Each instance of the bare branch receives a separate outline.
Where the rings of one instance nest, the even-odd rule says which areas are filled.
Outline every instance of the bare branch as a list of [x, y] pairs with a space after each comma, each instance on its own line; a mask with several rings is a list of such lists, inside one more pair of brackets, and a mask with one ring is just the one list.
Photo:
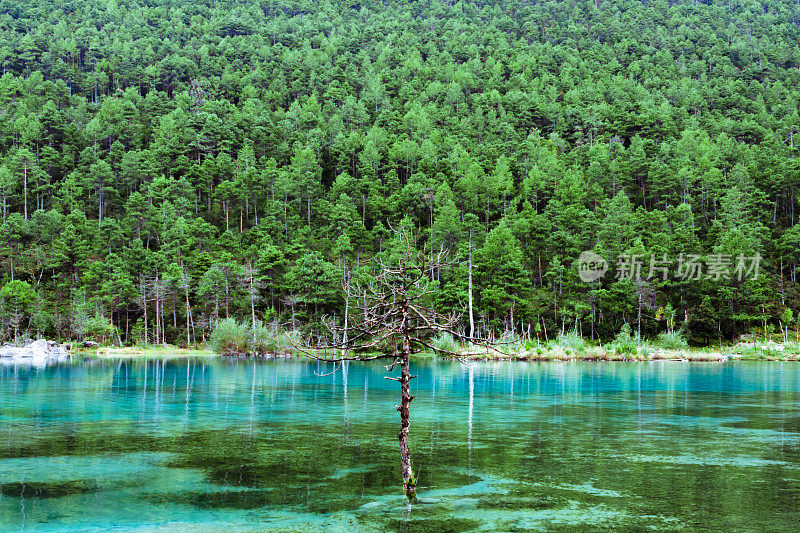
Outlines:
[[382, 359], [386, 359], [394, 357], [393, 355], [384, 354], [380, 354], [369, 356], [352, 356], [330, 357], [323, 357], [309, 353], [305, 353], [309, 358], [321, 361], [332, 362], [354, 361], [365, 362]]
[[[353, 300], [350, 304], [351, 313], [347, 325], [338, 324], [330, 317], [323, 317], [323, 323], [333, 338], [317, 344], [317, 349], [312, 353], [304, 349], [305, 354], [315, 359], [329, 361], [368, 361], [378, 359], [392, 359], [386, 370], [392, 370], [402, 356], [395, 351], [411, 354], [421, 347], [457, 358], [463, 354], [432, 347], [429, 335], [446, 333], [463, 342], [507, 355], [493, 347], [497, 343], [484, 339], [465, 335], [457, 330], [467, 308], [443, 314], [428, 306], [426, 298], [437, 294], [430, 277], [431, 270], [444, 268], [459, 263], [442, 249], [429, 255], [414, 248], [415, 240], [409, 231], [401, 227], [398, 234], [406, 249], [396, 261], [390, 264], [380, 256], [361, 263], [365, 268], [365, 275], [346, 276], [342, 284], [343, 290]], [[365, 351], [379, 349], [396, 338], [398, 343], [384, 354], [364, 356], [351, 355], [353, 351]], [[341, 350], [345, 353], [337, 357], [336, 350]], [[319, 350], [333, 353], [320, 354]]]
[[330, 373], [320, 374], [315, 371], [314, 374], [319, 377], [326, 377], [332, 375], [337, 372], [338, 369], [342, 367], [342, 366], [341, 362], [338, 366], [334, 363], [334, 369]]

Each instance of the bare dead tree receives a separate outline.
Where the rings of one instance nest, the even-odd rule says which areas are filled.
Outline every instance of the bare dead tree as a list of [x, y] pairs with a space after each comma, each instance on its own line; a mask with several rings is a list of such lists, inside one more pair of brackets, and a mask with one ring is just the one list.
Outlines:
[[207, 94], [204, 85], [204, 80], [198, 79], [192, 79], [190, 83], [190, 96], [192, 99], [192, 105], [191, 109], [193, 113], [198, 114], [202, 111], [202, 108], [207, 98]]
[[291, 327], [294, 332], [297, 328], [296, 319], [296, 313], [295, 311], [296, 305], [302, 302], [301, 296], [294, 294], [284, 296], [281, 300], [284, 304], [289, 306], [291, 310]]
[[19, 329], [23, 321], [24, 315], [20, 306], [13, 306], [9, 312], [9, 325], [13, 328], [14, 332], [14, 341], [16, 345], [19, 341]]
[[414, 398], [410, 392], [410, 380], [416, 377], [410, 374], [410, 355], [426, 348], [435, 352], [445, 353], [458, 358], [460, 354], [438, 348], [431, 341], [434, 334], [445, 332], [458, 339], [488, 346], [484, 341], [468, 337], [457, 330], [463, 311], [446, 315], [438, 312], [432, 305], [432, 297], [436, 291], [429, 274], [432, 270], [452, 265], [444, 251], [431, 255], [416, 250], [408, 230], [401, 230], [399, 235], [404, 245], [400, 257], [388, 264], [378, 259], [365, 266], [370, 273], [364, 276], [347, 279], [343, 284], [346, 300], [352, 303], [353, 310], [344, 325], [327, 316], [323, 321], [332, 334], [333, 341], [312, 343], [308, 341], [301, 350], [311, 358], [334, 363], [334, 373], [344, 361], [361, 361], [388, 360], [386, 370], [390, 372], [399, 365], [400, 377], [386, 377], [400, 383], [401, 403], [395, 407], [400, 414], [399, 442], [403, 488], [408, 500], [415, 500], [417, 480], [413, 472], [409, 447], [410, 405]]
[[167, 284], [162, 274], [157, 271], [151, 280], [153, 299], [155, 303], [155, 315], [154, 330], [155, 344], [161, 344], [166, 347], [166, 330], [164, 317], [165, 313], [165, 307], [167, 292]]
[[252, 261], [249, 261], [243, 268], [239, 281], [241, 286], [247, 294], [251, 309], [251, 315], [253, 335], [255, 341], [256, 320], [255, 305], [260, 299], [260, 291], [264, 288], [265, 284], [259, 279], [257, 269], [253, 266]]
[[639, 279], [634, 282], [634, 292], [637, 302], [637, 345], [641, 343], [641, 326], [644, 309], [650, 309], [651, 310], [655, 308], [655, 300], [656, 296], [655, 292], [655, 288], [651, 279], [647, 280]]
[[139, 290], [138, 303], [144, 314], [144, 324], [143, 333], [144, 337], [143, 341], [146, 346], [148, 343], [148, 316], [147, 312], [148, 308], [148, 283], [147, 276], [143, 273], [139, 273]]

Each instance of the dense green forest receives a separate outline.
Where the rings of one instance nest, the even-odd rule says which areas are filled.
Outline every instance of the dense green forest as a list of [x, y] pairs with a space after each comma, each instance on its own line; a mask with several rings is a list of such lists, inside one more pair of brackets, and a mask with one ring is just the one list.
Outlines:
[[[201, 343], [220, 318], [257, 319], [307, 331], [319, 330], [320, 316], [343, 316], [342, 278], [392, 250], [399, 225], [416, 230], [420, 250], [449, 252], [458, 262], [430, 274], [439, 287], [436, 305], [444, 312], [466, 305], [469, 267], [473, 265], [475, 316], [481, 335], [538, 331], [542, 336], [577, 328], [587, 337], [610, 338], [627, 322], [647, 336], [681, 326], [695, 344], [732, 339], [755, 328], [780, 326], [787, 309], [800, 310], [797, 276], [800, 230], [794, 210], [800, 177], [796, 153], [800, 138], [800, 4], [793, 0], [746, 1], [514, 0], [494, 2], [365, 0], [355, 1], [5, 0], [0, 1], [0, 156], [2, 315], [6, 339], [25, 333], [61, 338], [103, 337], [128, 343]], [[704, 274], [697, 280], [648, 272], [650, 256], [677, 261], [681, 253], [699, 255]], [[758, 277], [706, 276], [712, 258], [735, 258], [762, 256]], [[612, 271], [595, 283], [580, 281], [576, 261], [583, 250], [593, 250], [610, 261]], [[641, 279], [615, 278], [612, 269], [621, 253], [645, 257]]]

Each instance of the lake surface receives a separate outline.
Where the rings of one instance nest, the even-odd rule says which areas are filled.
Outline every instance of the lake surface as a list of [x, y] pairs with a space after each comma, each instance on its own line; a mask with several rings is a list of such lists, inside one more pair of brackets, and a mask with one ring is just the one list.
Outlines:
[[334, 367], [294, 360], [234, 361], [208, 358], [139, 361], [95, 360], [46, 368], [0, 367], [0, 531], [355, 531], [388, 530], [406, 531], [641, 530], [796, 530], [800, 521], [800, 363], [481, 363], [470, 366], [438, 361], [413, 362], [411, 444], [422, 503], [409, 506], [402, 497], [397, 439], [399, 390], [382, 365], [352, 363], [331, 376], [318, 376]]

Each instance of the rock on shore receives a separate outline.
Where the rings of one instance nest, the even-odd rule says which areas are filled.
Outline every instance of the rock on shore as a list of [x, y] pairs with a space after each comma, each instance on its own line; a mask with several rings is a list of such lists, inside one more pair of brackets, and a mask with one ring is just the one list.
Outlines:
[[23, 347], [16, 347], [8, 345], [0, 347], [0, 364], [28, 364], [39, 367], [42, 367], [52, 363], [68, 360], [70, 357], [68, 350], [68, 346], [60, 345], [53, 341], [49, 341], [41, 339], [30, 343]]

